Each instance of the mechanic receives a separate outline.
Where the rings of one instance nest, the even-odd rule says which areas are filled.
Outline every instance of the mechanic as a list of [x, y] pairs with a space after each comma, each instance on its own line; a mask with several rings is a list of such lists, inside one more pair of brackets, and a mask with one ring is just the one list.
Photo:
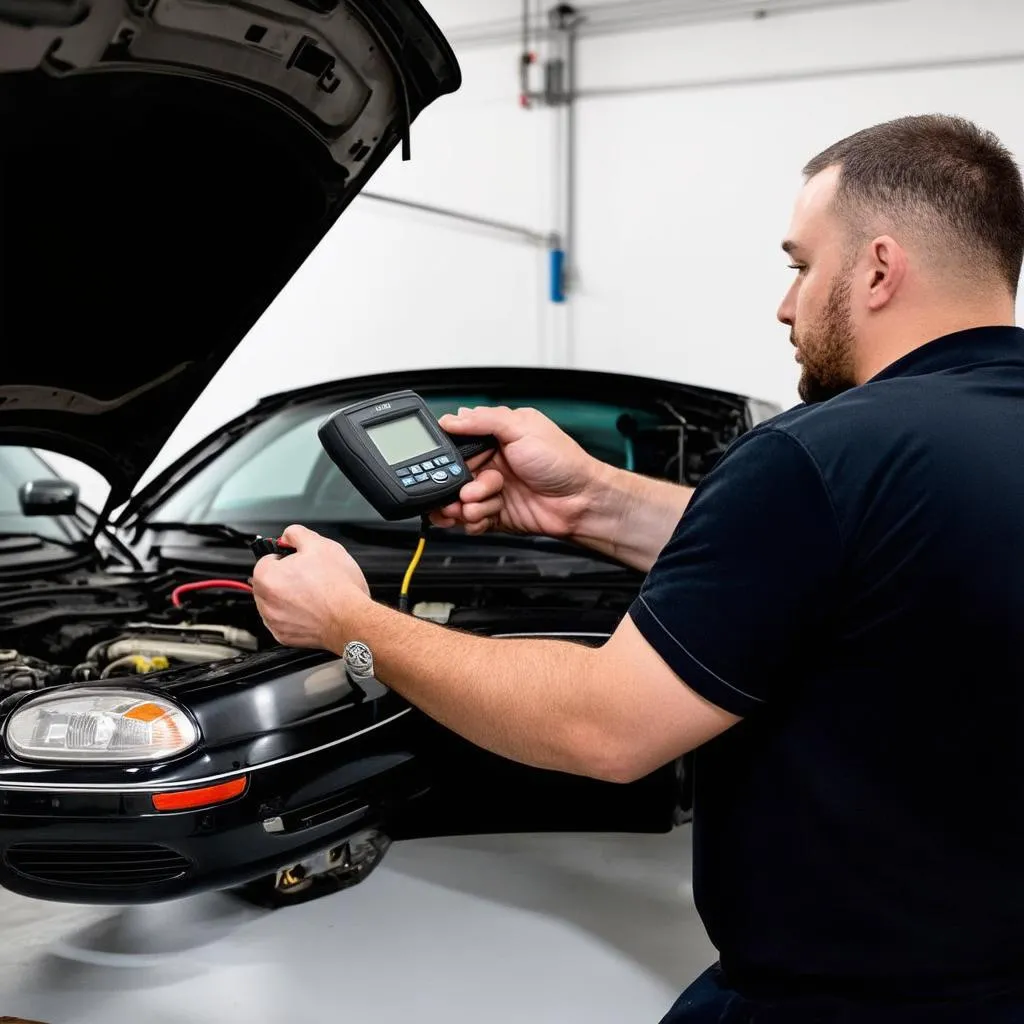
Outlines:
[[476, 408], [441, 420], [450, 433], [496, 434], [501, 447], [434, 524], [567, 537], [649, 572], [640, 593], [614, 634], [600, 649], [556, 640], [471, 637], [372, 602], [361, 570], [341, 546], [298, 525], [283, 534], [297, 554], [261, 559], [254, 570], [254, 594], [265, 624], [282, 644], [341, 651], [353, 639], [369, 645], [378, 677], [428, 714], [479, 746], [528, 764], [625, 783], [695, 749], [694, 898], [719, 958], [679, 999], [664, 1022], [864, 1022], [1024, 1022], [1024, 334], [1013, 318], [1024, 243], [1024, 190], [1015, 160], [993, 135], [960, 118], [921, 115], [876, 125], [833, 145], [808, 163], [785, 242], [796, 275], [779, 311], [801, 366], [800, 405], [742, 435], [695, 491], [600, 465], [545, 417], [530, 409]]

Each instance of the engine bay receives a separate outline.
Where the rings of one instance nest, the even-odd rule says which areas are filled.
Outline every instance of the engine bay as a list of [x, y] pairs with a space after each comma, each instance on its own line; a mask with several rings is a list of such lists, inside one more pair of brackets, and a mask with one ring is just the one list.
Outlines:
[[[245, 581], [232, 579], [211, 579], [182, 571], [154, 574], [91, 574], [0, 586], [0, 634], [5, 638], [0, 653], [0, 699], [17, 691], [38, 690], [69, 683], [153, 675], [187, 666], [234, 659], [277, 646], [274, 638], [264, 627]], [[525, 632], [577, 632], [610, 633], [627, 608], [635, 587], [629, 577], [618, 586], [564, 580], [533, 584], [512, 578], [470, 583], [432, 581], [416, 587], [411, 611], [414, 615], [461, 630], [489, 634]], [[395, 604], [397, 579], [370, 584], [376, 599]]]
[[208, 587], [200, 600], [189, 603], [178, 593], [182, 585], [165, 576], [130, 580], [97, 575], [0, 587], [0, 629], [8, 646], [0, 650], [0, 697], [19, 691], [125, 676], [139, 676], [190, 665], [235, 658], [265, 648], [274, 641], [261, 626], [250, 597], [235, 596], [228, 588]]

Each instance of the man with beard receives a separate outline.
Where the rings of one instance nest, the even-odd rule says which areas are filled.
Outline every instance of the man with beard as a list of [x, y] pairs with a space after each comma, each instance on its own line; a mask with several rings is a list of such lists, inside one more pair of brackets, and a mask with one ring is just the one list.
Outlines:
[[766, 1024], [1003, 1024], [1024, 1021], [1024, 335], [1013, 323], [1024, 240], [1024, 189], [1014, 160], [993, 136], [960, 119], [925, 115], [879, 125], [842, 140], [810, 162], [785, 242], [796, 275], [779, 311], [801, 363], [801, 405], [742, 435], [695, 491], [601, 466], [536, 411], [478, 408], [441, 421], [451, 433], [494, 433], [502, 447], [434, 523], [567, 537], [649, 571], [643, 587], [614, 636], [600, 649], [537, 639], [505, 640], [466, 636], [373, 603], [360, 570], [340, 546], [298, 526], [284, 534], [299, 552], [286, 560], [262, 559], [254, 570], [255, 598], [269, 629], [284, 643], [342, 651], [351, 640], [369, 645], [379, 677], [431, 715], [481, 746], [526, 763], [623, 782], [695, 749], [694, 888], [697, 907], [721, 958], [679, 998], [664, 1021]]

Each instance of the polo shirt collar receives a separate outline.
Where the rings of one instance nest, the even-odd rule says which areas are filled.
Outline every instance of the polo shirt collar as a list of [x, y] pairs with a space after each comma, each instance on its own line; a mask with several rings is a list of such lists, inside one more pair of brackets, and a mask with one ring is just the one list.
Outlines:
[[1013, 326], [986, 326], [955, 332], [922, 345], [894, 362], [873, 377], [872, 381], [927, 374], [995, 362], [1024, 363], [1024, 329]]

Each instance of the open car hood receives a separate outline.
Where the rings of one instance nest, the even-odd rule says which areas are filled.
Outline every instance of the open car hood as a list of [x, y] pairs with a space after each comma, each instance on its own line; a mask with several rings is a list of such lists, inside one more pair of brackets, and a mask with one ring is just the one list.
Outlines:
[[103, 474], [111, 485], [109, 508], [122, 502], [217, 370], [397, 143], [408, 157], [408, 126], [429, 103], [460, 86], [459, 66], [445, 40], [417, 0], [0, 0], [0, 201], [2, 205], [0, 319], [6, 361], [0, 379], [0, 443], [34, 445], [78, 458]]

